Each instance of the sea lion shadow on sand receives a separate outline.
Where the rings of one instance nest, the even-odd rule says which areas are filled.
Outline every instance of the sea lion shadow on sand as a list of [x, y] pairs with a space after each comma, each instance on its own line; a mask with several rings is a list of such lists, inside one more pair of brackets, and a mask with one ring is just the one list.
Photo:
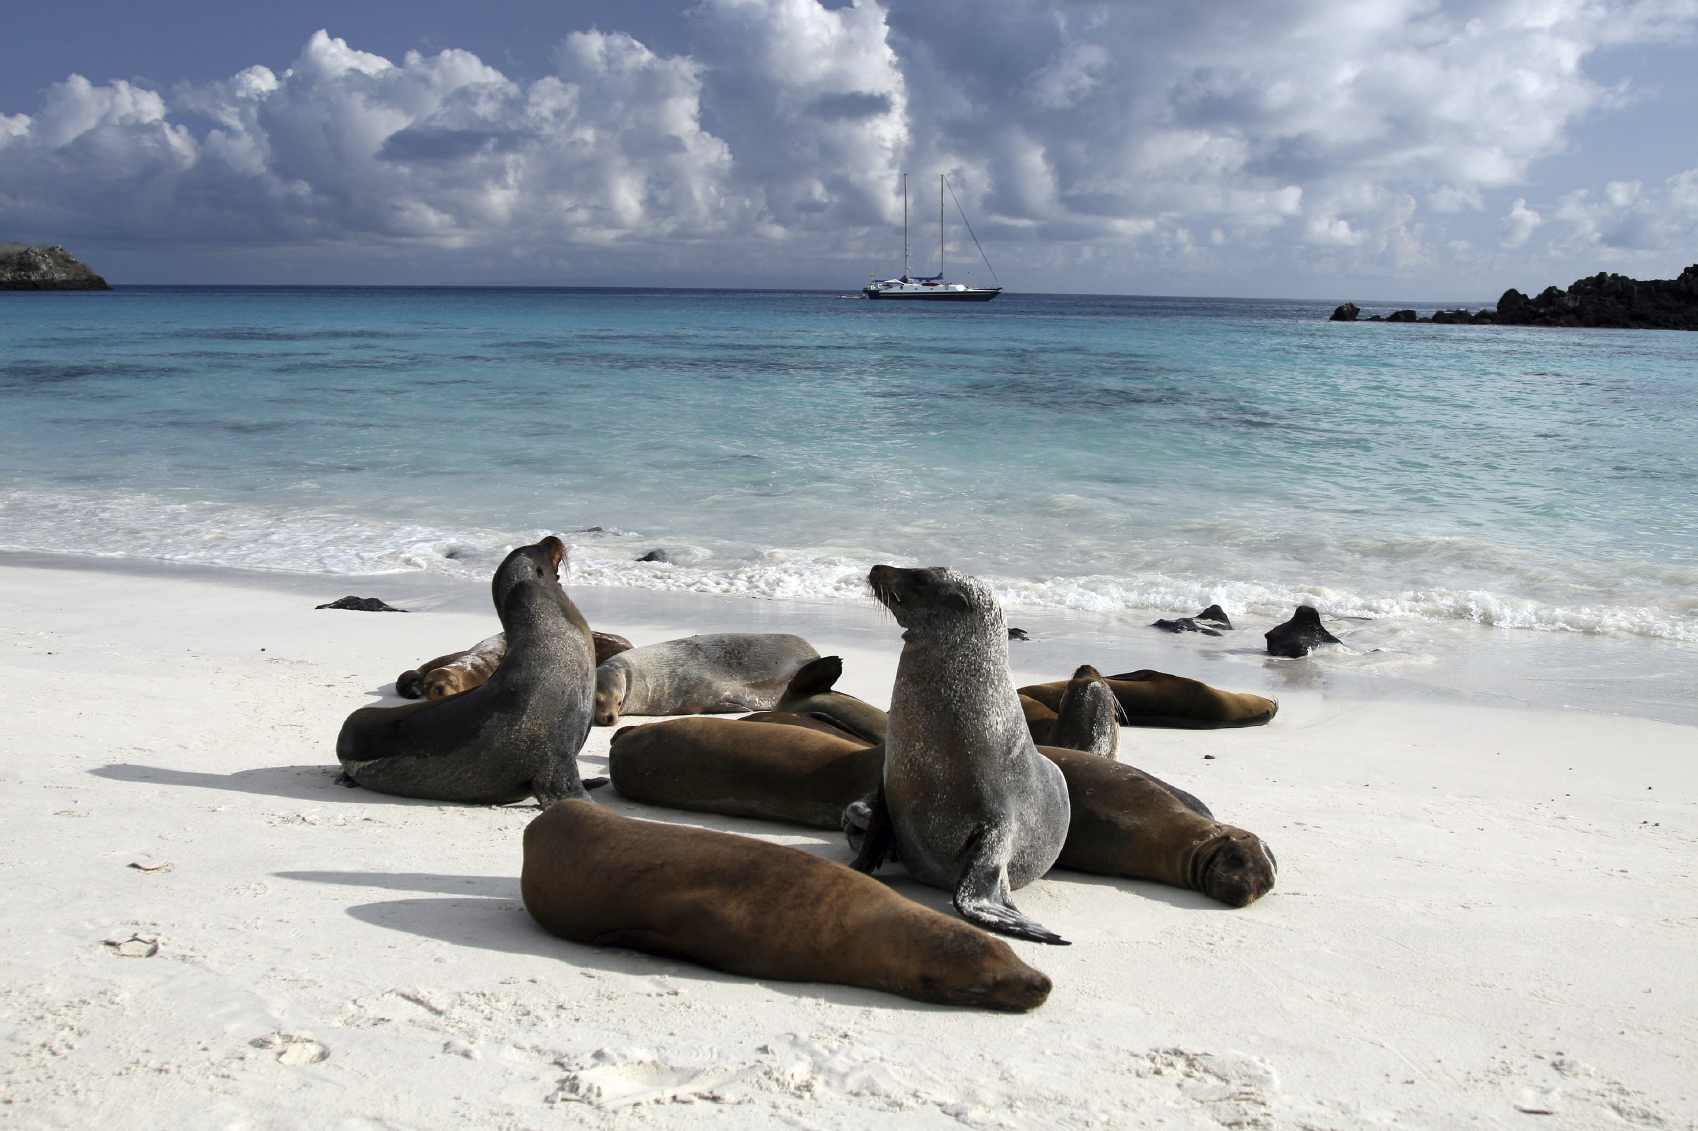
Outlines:
[[390, 795], [351, 791], [335, 784], [338, 767], [322, 764], [258, 767], [222, 774], [180, 770], [120, 762], [92, 769], [87, 773], [110, 780], [140, 784], [205, 788], [315, 802], [344, 801], [370, 804], [380, 800], [405, 805], [434, 806], [436, 802]]

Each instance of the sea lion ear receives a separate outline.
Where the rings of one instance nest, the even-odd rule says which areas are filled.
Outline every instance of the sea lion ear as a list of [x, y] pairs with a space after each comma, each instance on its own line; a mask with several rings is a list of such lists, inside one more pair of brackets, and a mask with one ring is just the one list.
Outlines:
[[968, 593], [957, 590], [948, 594], [947, 603], [963, 611], [970, 611], [972, 607], [972, 600]]

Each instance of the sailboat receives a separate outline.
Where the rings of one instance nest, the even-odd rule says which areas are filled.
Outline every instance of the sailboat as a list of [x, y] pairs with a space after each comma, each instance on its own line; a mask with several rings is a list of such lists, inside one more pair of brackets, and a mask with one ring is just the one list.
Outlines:
[[[989, 301], [1002, 292], [1002, 286], [978, 287], [946, 281], [944, 270], [944, 195], [946, 187], [945, 175], [940, 174], [940, 251], [939, 272], [936, 276], [924, 277], [911, 276], [908, 271], [909, 256], [908, 223], [908, 174], [903, 173], [904, 215], [904, 272], [899, 278], [873, 281], [863, 288], [863, 294], [869, 299], [925, 300], [936, 301]], [[974, 234], [975, 246], [984, 254]], [[986, 267], [990, 267], [986, 256]]]

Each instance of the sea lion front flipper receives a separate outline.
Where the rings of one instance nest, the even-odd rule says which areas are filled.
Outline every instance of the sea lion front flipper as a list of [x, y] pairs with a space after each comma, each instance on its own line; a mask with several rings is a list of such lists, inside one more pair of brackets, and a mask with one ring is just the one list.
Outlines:
[[[531, 787], [540, 809], [546, 810], [556, 802], [567, 799], [587, 799], [588, 783], [581, 778], [575, 756], [559, 757], [546, 774], [533, 779]], [[605, 784], [608, 779], [602, 778], [598, 784]]]
[[1071, 945], [1068, 941], [1022, 914], [1012, 903], [1008, 888], [1006, 852], [999, 852], [989, 829], [981, 828], [967, 847], [966, 859], [954, 896], [954, 905], [963, 918], [989, 931], [1027, 940], [1054, 945]]
[[342, 785], [349, 788], [354, 788], [359, 787], [359, 783], [344, 770], [333, 780], [333, 784]]
[[844, 811], [844, 830], [853, 847], [856, 831], [862, 837], [855, 860], [850, 865], [851, 869], [868, 874], [875, 872], [883, 863], [896, 857], [896, 844], [894, 829], [886, 803], [882, 781], [873, 793], [849, 805]]
[[785, 697], [804, 697], [829, 692], [842, 674], [843, 666], [840, 656], [824, 656], [810, 661], [799, 668], [791, 678], [784, 691]]

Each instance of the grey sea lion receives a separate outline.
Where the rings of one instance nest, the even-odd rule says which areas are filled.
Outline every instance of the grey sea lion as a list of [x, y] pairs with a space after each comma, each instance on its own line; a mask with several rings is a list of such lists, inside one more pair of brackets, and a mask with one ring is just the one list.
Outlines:
[[567, 800], [553, 806], [530, 823], [524, 834], [521, 894], [528, 912], [546, 931], [571, 941], [598, 946], [623, 946], [687, 960], [747, 977], [834, 983], [869, 988], [928, 1002], [1014, 1012], [1033, 1010], [1047, 999], [1051, 979], [1021, 961], [1007, 944], [961, 922], [905, 899], [877, 881], [810, 853], [732, 834], [621, 817], [589, 801]]
[[854, 866], [869, 873], [894, 854], [921, 881], [953, 892], [956, 909], [968, 920], [995, 931], [1040, 942], [1065, 943], [1059, 936], [1017, 911], [1009, 894], [1049, 871], [1065, 842], [1069, 810], [1066, 782], [1057, 767], [1034, 748], [1009, 671], [1007, 630], [1002, 611], [986, 583], [946, 568], [902, 569], [879, 565], [868, 573], [873, 593], [905, 630], [889, 716], [882, 781], [868, 805], [864, 838]]
[[[1217, 729], [1264, 725], [1278, 713], [1276, 701], [1248, 693], [1225, 692], [1198, 681], [1147, 669], [1105, 677], [1124, 713], [1125, 725], [1191, 729]], [[1018, 691], [1057, 711], [1070, 680], [1024, 686]]]
[[1119, 746], [1119, 726], [1126, 716], [1109, 686], [1093, 666], [1083, 665], [1076, 670], [1065, 691], [1056, 713], [1057, 717], [1049, 727], [1047, 745], [1082, 751], [1113, 760], [1117, 758]]
[[798, 669], [775, 704], [774, 709], [802, 714], [817, 713], [828, 717], [844, 729], [874, 744], [884, 742], [888, 717], [886, 712], [854, 696], [832, 689], [842, 673], [842, 659], [837, 656], [824, 656], [809, 662]]
[[460, 694], [392, 708], [368, 707], [351, 713], [337, 738], [337, 755], [349, 780], [377, 791], [413, 797], [478, 804], [507, 804], [534, 795], [543, 803], [586, 795], [575, 761], [590, 728], [594, 671], [590, 630], [556, 577], [566, 550], [556, 537], [510, 552], [492, 580], [492, 594], [507, 637], [507, 653], [490, 681]]
[[622, 714], [661, 715], [739, 713], [773, 708], [797, 669], [819, 654], [805, 639], [789, 634], [700, 634], [637, 648], [618, 654], [596, 668], [595, 725], [614, 726]]
[[1213, 636], [1221, 636], [1224, 629], [1230, 631], [1233, 627], [1227, 615], [1218, 604], [1210, 606], [1193, 617], [1158, 620], [1151, 625], [1173, 633], [1196, 632]]
[[1273, 888], [1278, 865], [1271, 850], [1254, 833], [1215, 821], [1207, 806], [1191, 795], [1133, 767], [1077, 751], [1053, 747], [1039, 747], [1064, 773], [1072, 802], [1067, 841], [1056, 863], [1062, 868], [1149, 880], [1200, 891], [1234, 907], [1245, 906]]
[[[506, 633], [497, 633], [465, 650], [435, 658], [398, 676], [395, 683], [397, 694], [405, 698], [439, 698], [471, 689], [487, 681], [498, 667], [506, 649]], [[632, 647], [630, 640], [615, 634], [592, 631], [596, 665]]]
[[805, 726], [692, 716], [619, 729], [613, 737], [608, 754], [609, 775], [616, 790], [634, 801], [673, 808], [776, 820], [832, 830], [840, 829], [845, 805], [876, 788], [883, 761], [883, 748], [828, 734]]
[[1322, 624], [1318, 610], [1308, 605], [1296, 606], [1292, 619], [1268, 631], [1265, 635], [1267, 652], [1271, 655], [1287, 658], [1300, 658], [1320, 645], [1342, 643], [1339, 639], [1330, 633]]

